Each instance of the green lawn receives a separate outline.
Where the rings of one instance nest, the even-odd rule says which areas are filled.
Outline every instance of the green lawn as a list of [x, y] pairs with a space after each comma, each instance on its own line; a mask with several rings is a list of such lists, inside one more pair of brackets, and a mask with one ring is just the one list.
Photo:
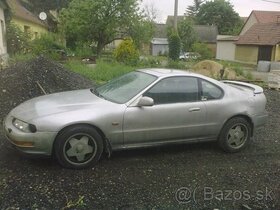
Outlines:
[[136, 69], [136, 67], [133, 67], [117, 63], [106, 63], [102, 61], [97, 61], [97, 63], [95, 67], [90, 67], [87, 65], [79, 61], [69, 61], [63, 65], [67, 68], [73, 71], [82, 75], [91, 80], [95, 81], [95, 83], [100, 84], [119, 76], [132, 71]]

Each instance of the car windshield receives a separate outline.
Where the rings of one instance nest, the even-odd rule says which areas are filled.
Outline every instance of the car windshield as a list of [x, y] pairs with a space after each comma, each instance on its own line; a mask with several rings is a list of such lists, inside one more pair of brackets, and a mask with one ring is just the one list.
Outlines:
[[122, 104], [127, 102], [157, 79], [157, 77], [146, 73], [134, 71], [112, 80], [105, 84], [95, 89], [94, 93], [98, 96], [107, 100], [118, 103]]

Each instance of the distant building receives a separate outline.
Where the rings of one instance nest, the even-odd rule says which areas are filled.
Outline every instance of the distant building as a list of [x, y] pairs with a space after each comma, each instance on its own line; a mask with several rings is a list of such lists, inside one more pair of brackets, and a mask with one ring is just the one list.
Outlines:
[[[151, 42], [151, 54], [154, 55], [158, 55], [157, 52], [161, 52], [163, 54], [167, 52], [168, 52], [168, 48], [167, 31], [168, 27], [172, 27], [174, 19], [174, 16], [168, 16], [167, 21], [166, 19], [166, 24], [156, 24], [155, 32], [153, 38]], [[208, 48], [212, 50], [215, 55], [216, 52], [216, 38], [218, 34], [218, 30], [217, 26], [211, 25], [194, 25], [193, 27], [199, 41], [204, 43], [207, 44]], [[187, 16], [178, 16], [178, 23], [183, 20]]]
[[151, 42], [151, 54], [154, 56], [167, 54], [169, 50], [168, 42], [167, 38], [153, 38]]
[[243, 26], [239, 36], [217, 36], [217, 49], [216, 58], [223, 60], [230, 60], [247, 63], [256, 64], [260, 61], [280, 61], [280, 11], [252, 11], [250, 15], [247, 19]]

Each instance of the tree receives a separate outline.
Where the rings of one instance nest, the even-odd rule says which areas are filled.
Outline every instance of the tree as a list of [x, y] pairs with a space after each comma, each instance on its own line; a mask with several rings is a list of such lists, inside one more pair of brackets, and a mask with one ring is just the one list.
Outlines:
[[169, 53], [169, 58], [170, 58], [174, 61], [178, 60], [179, 58], [180, 53], [181, 49], [181, 41], [179, 36], [178, 33], [173, 31], [173, 33], [168, 37]]
[[201, 6], [201, 4], [204, 2], [201, 0], [194, 0], [193, 5], [188, 6], [186, 10], [187, 16], [193, 19], [194, 21], [195, 19], [197, 14]]
[[152, 37], [154, 33], [155, 27], [155, 23], [147, 19], [141, 19], [137, 21], [134, 21], [128, 29], [128, 34], [133, 40], [136, 47], [141, 50], [142, 45], [150, 42]]
[[230, 34], [233, 30], [233, 29], [241, 24], [241, 20], [238, 14], [234, 11], [233, 7], [230, 2], [223, 0], [215, 0], [213, 1], [209, 1], [203, 4], [202, 4], [196, 17], [197, 22], [200, 24], [217, 25], [220, 34]]
[[151, 22], [154, 22], [155, 23], [158, 17], [158, 15], [159, 11], [158, 11], [153, 3], [148, 4], [144, 5], [144, 14], [147, 20]]
[[66, 36], [67, 41], [73, 42], [78, 41], [91, 41], [97, 44], [97, 55], [100, 55], [105, 45], [110, 43], [115, 40], [126, 36], [129, 28], [133, 25], [133, 23], [141, 18], [138, 12], [138, 8], [139, 8], [137, 0], [125, 0], [127, 1], [119, 0], [72, 0], [67, 9], [62, 9], [60, 14], [61, 26], [63, 29]]
[[196, 42], [197, 38], [196, 38], [197, 36], [193, 28], [193, 23], [189, 19], [185, 17], [184, 20], [179, 22], [178, 26], [178, 30], [179, 36], [181, 40], [182, 46], [182, 50], [183, 52], [187, 52], [192, 50], [192, 45]]

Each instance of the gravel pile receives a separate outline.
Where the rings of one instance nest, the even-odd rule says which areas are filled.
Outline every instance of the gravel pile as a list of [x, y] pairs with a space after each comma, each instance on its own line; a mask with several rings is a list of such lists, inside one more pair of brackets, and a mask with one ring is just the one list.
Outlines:
[[70, 90], [80, 89], [92, 87], [93, 83], [89, 80], [80, 75], [70, 71], [66, 69], [61, 65], [45, 58], [45, 57], [40, 56], [32, 60], [26, 62], [18, 63], [4, 70], [0, 71], [0, 119], [4, 117], [11, 109], [24, 101], [44, 94], [44, 90], [47, 94], [51, 93]]

